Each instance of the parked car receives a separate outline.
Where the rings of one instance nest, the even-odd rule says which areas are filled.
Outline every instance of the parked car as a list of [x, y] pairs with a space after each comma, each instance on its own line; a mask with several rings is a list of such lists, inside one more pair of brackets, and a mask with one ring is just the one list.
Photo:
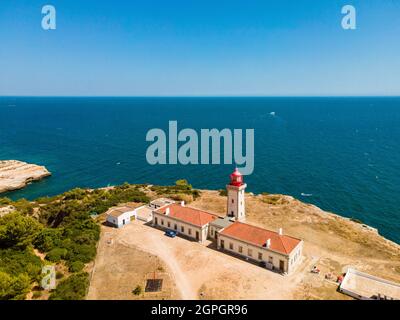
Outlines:
[[176, 237], [177, 233], [176, 231], [171, 230], [167, 230], [165, 233], [165, 235], [172, 238]]

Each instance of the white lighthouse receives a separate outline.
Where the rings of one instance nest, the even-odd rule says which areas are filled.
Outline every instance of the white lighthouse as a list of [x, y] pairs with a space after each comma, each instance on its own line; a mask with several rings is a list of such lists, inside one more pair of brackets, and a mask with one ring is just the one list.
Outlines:
[[227, 216], [234, 217], [238, 221], [245, 221], [246, 217], [245, 216], [245, 189], [247, 186], [243, 181], [243, 176], [236, 167], [234, 172], [230, 176], [230, 184], [226, 185], [227, 191]]

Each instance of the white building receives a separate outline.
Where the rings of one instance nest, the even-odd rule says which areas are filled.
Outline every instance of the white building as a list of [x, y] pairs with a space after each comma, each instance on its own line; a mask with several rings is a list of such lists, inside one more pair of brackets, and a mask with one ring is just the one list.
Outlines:
[[142, 206], [136, 209], [137, 219], [142, 221], [149, 222], [153, 220], [153, 211], [161, 208], [170, 204], [172, 204], [176, 202], [172, 200], [167, 198], [160, 198], [150, 202], [149, 204]]
[[177, 234], [187, 237], [202, 243], [208, 238], [209, 232], [209, 223], [219, 218], [215, 215], [202, 210], [185, 206], [183, 201], [180, 205], [175, 203], [161, 208], [157, 210], [153, 211], [153, 225], [165, 229], [173, 230], [177, 232]]
[[218, 248], [252, 261], [264, 264], [268, 269], [278, 271], [282, 273], [291, 273], [294, 269], [302, 256], [303, 242], [302, 240], [283, 234], [282, 229], [277, 232], [272, 231], [237, 221], [219, 232], [217, 243]]
[[106, 221], [111, 225], [115, 227], [119, 228], [127, 224], [132, 220], [136, 219], [136, 207], [126, 205], [126, 206], [113, 207], [109, 209], [106, 213]]
[[245, 191], [246, 185], [243, 181], [243, 177], [237, 169], [230, 176], [230, 182], [227, 186], [227, 213], [225, 217], [220, 217], [215, 214], [186, 206], [182, 203], [168, 205], [153, 211], [153, 225], [160, 228], [174, 230], [179, 234], [203, 243], [207, 239], [216, 242], [218, 249], [222, 250], [255, 262], [259, 263], [269, 269], [278, 271], [282, 273], [291, 273], [302, 259], [303, 241], [285, 234], [281, 228], [276, 232], [244, 223], [246, 219], [245, 204]]

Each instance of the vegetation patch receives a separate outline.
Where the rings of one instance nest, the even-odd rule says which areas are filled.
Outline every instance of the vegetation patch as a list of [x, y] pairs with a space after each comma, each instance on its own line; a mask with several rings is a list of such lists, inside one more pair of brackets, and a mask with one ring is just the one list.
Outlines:
[[[72, 274], [68, 277], [57, 271], [57, 280], [63, 278], [59, 283], [56, 290], [50, 295], [50, 299], [84, 299], [88, 285], [87, 274], [82, 272], [86, 264], [92, 261], [96, 255], [96, 247], [100, 234], [100, 226], [91, 216], [95, 214], [100, 214], [121, 203], [131, 202], [146, 203], [149, 199], [140, 186], [126, 184], [108, 189], [87, 190], [77, 188], [63, 194], [52, 197], [43, 197], [31, 202], [24, 199], [13, 201], [7, 198], [0, 198], [0, 206], [13, 206], [15, 211], [0, 217], [0, 299], [24, 299], [34, 286], [40, 284], [42, 277], [41, 271], [44, 264], [51, 263], [62, 266], [66, 265]], [[40, 256], [44, 256], [46, 261], [42, 261], [35, 253], [34, 249], [38, 250]]]
[[49, 300], [81, 300], [85, 297], [89, 284], [89, 280], [88, 273], [77, 273], [79, 274], [74, 274], [59, 283], [56, 289], [50, 294]]
[[150, 190], [154, 192], [158, 195], [164, 195], [172, 198], [175, 200], [183, 200], [189, 202], [200, 197], [201, 194], [199, 190], [193, 189], [192, 185], [188, 183], [188, 181], [184, 179], [181, 179], [176, 181], [175, 185], [171, 186], [150, 186]]

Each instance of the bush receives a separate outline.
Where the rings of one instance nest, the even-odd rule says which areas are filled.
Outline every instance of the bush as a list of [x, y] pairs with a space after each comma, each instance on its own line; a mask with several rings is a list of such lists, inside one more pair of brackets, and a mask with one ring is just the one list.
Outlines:
[[85, 297], [87, 290], [89, 284], [88, 273], [78, 273], [72, 275], [66, 279], [61, 281], [55, 290], [50, 294], [49, 300], [81, 300]]
[[222, 196], [227, 196], [227, 191], [224, 189], [220, 189], [219, 191], [219, 195]]
[[12, 276], [4, 272], [0, 272], [0, 300], [23, 300], [29, 291], [30, 283], [30, 277], [26, 274], [21, 274], [17, 276]]
[[47, 252], [58, 246], [60, 246], [62, 239], [62, 230], [60, 229], [48, 228], [44, 228], [38, 235], [35, 240], [34, 243], [35, 247], [41, 251], [42, 252]]
[[79, 261], [73, 261], [75, 262], [71, 262], [69, 266], [69, 271], [74, 273], [82, 271], [85, 266], [85, 264], [83, 262]]
[[135, 295], [140, 295], [142, 292], [142, 287], [139, 285], [131, 292]]
[[12, 200], [6, 197], [2, 197], [4, 198], [0, 198], [0, 205], [8, 205], [12, 203]]
[[183, 194], [174, 194], [176, 195], [172, 195], [171, 198], [176, 201], [184, 201], [185, 203], [189, 203], [193, 201], [193, 197], [191, 195]]
[[66, 257], [66, 256], [68, 252], [66, 249], [62, 248], [55, 248], [53, 249], [47, 253], [46, 258], [48, 260], [52, 262], [59, 262]]
[[39, 280], [41, 272], [42, 267], [42, 263], [40, 258], [35, 255], [31, 249], [20, 250], [10, 249], [0, 250], [0, 270], [13, 276], [16, 276], [20, 274], [26, 274], [30, 277], [35, 280]]
[[39, 222], [33, 218], [20, 214], [22, 213], [14, 212], [6, 215], [0, 218], [0, 247], [6, 248], [13, 247], [25, 248], [26, 246], [31, 244], [41, 230], [42, 227]]
[[69, 261], [81, 261], [85, 263], [87, 263], [91, 261], [95, 258], [96, 254], [96, 246], [94, 245], [88, 245], [84, 244], [80, 245], [78, 244], [74, 244], [70, 249], [66, 258]]

